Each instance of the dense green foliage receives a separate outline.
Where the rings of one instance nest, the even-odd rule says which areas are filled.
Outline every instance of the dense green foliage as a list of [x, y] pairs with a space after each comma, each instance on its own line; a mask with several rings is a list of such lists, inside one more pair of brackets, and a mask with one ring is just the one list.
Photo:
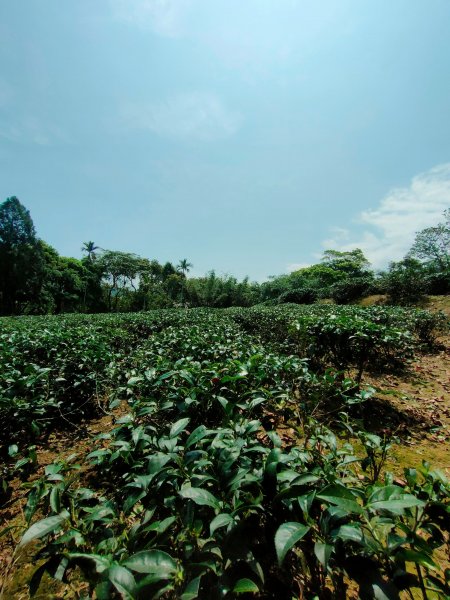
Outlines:
[[450, 208], [443, 212], [445, 221], [434, 227], [427, 228], [417, 233], [414, 243], [409, 253], [410, 257], [415, 257], [427, 261], [435, 266], [436, 271], [448, 271], [450, 267]]
[[[414, 353], [433, 343], [434, 335], [449, 325], [442, 316], [412, 309], [285, 305], [277, 307], [155, 311], [147, 313], [8, 318], [1, 321], [0, 412], [4, 449], [18, 461], [16, 470], [33, 469], [33, 450], [25, 445], [50, 428], [94, 414], [100, 406], [123, 410], [113, 429], [99, 436], [88, 458], [88, 478], [79, 478], [74, 456], [46, 466], [45, 473], [32, 484], [24, 513], [27, 524], [17, 551], [36, 540], [36, 570], [29, 587], [35, 592], [45, 571], [60, 582], [82, 577], [99, 598], [233, 598], [250, 593], [262, 598], [290, 599], [297, 593], [306, 598], [345, 598], [348, 583], [354, 582], [363, 598], [398, 598], [400, 589], [434, 589], [443, 599], [449, 592], [449, 582], [436, 561], [435, 552], [445, 547], [449, 530], [450, 486], [443, 476], [425, 464], [419, 469], [406, 469], [404, 484], [395, 483], [391, 474], [380, 475], [390, 440], [360, 430], [350, 417], [369, 401], [372, 391], [361, 388], [357, 381], [364, 369], [401, 368]], [[275, 426], [284, 420], [293, 430], [289, 443], [281, 441]], [[358, 441], [358, 453], [345, 438], [345, 432]]]
[[413, 305], [421, 302], [426, 294], [447, 294], [450, 290], [450, 228], [448, 220], [449, 211], [445, 211], [445, 222], [419, 232], [411, 250], [403, 260], [391, 264], [386, 272], [374, 273], [360, 248], [348, 251], [325, 250], [321, 262], [285, 275], [273, 277], [260, 285], [245, 278], [241, 281], [230, 275], [218, 275], [213, 269], [203, 277], [188, 277], [192, 264], [183, 258], [176, 266], [169, 261], [164, 264], [128, 252], [102, 249], [92, 241], [84, 242], [81, 250], [84, 256], [81, 260], [60, 256], [56, 250], [37, 237], [30, 214], [15, 196], [0, 204], [0, 314], [55, 314], [77, 312], [89, 313], [104, 312], [126, 312], [186, 306], [223, 308], [252, 306], [260, 303], [271, 304], [311, 304], [326, 298], [338, 304], [351, 304], [370, 294], [386, 294], [389, 304]]
[[38, 244], [33, 223], [29, 213], [16, 197], [10, 197], [0, 207], [0, 314], [11, 314], [17, 312], [23, 306], [32, 299], [38, 288], [39, 277], [42, 270], [42, 265], [39, 259]]
[[247, 346], [246, 356], [267, 355], [269, 349], [281, 356], [292, 355], [307, 360], [311, 371], [320, 375], [330, 368], [350, 374], [355, 368], [358, 381], [366, 368], [379, 369], [399, 368], [418, 350], [432, 347], [435, 335], [448, 327], [444, 315], [413, 309], [375, 307], [367, 308], [320, 305], [308, 306], [285, 305], [271, 308], [231, 309], [223, 311], [201, 309], [157, 311], [146, 313], [103, 315], [67, 315], [63, 317], [3, 318], [0, 328], [0, 417], [4, 425], [0, 438], [9, 439], [14, 435], [23, 436], [25, 430], [37, 432], [56, 419], [67, 418], [71, 421], [93, 414], [109, 389], [121, 384], [124, 370], [129, 370], [142, 363], [154, 364], [170, 357], [190, 356], [190, 337], [184, 342], [184, 333], [192, 331], [203, 344], [194, 347], [196, 360], [221, 360], [224, 353], [233, 351], [239, 356]]

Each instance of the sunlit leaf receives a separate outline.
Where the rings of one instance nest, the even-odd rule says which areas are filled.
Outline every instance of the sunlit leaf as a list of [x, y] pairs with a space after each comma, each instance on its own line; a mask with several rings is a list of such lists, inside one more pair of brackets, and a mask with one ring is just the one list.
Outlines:
[[19, 546], [23, 546], [34, 540], [42, 537], [57, 530], [69, 517], [69, 512], [65, 510], [60, 513], [60, 514], [46, 518], [32, 525], [25, 533], [20, 541]]
[[108, 578], [114, 586], [121, 594], [124, 600], [134, 600], [135, 594], [136, 582], [131, 572], [127, 569], [120, 565], [116, 564], [108, 570]]
[[158, 575], [162, 579], [170, 579], [177, 570], [177, 564], [171, 556], [165, 552], [158, 550], [149, 550], [147, 551], [141, 551], [131, 556], [122, 562], [122, 565], [133, 571], [140, 573], [153, 573]]
[[287, 553], [294, 545], [306, 535], [310, 528], [302, 524], [295, 522], [287, 522], [279, 527], [275, 535], [275, 547], [279, 565], [282, 564]]
[[198, 505], [204, 505], [209, 506], [215, 509], [219, 509], [221, 505], [218, 499], [212, 494], [208, 491], [201, 488], [191, 487], [186, 487], [181, 489], [179, 493], [181, 497], [186, 499], [190, 499]]
[[248, 593], [258, 593], [259, 589], [257, 585], [251, 580], [246, 578], [242, 578], [236, 582], [233, 588], [233, 593], [239, 594]]
[[210, 535], [212, 536], [217, 529], [227, 526], [234, 522], [234, 518], [229, 514], [225, 513], [221, 513], [212, 520], [210, 524]]

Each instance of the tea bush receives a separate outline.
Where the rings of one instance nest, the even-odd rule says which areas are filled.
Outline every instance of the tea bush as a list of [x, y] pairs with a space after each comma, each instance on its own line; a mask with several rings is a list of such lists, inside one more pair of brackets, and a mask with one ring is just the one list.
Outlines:
[[[33, 469], [34, 453], [25, 443], [57, 423], [90, 417], [102, 406], [114, 408], [127, 401], [128, 412], [117, 420], [110, 431], [99, 435], [83, 466], [74, 464], [75, 456], [47, 465], [42, 476], [33, 480], [24, 512], [26, 522], [16, 554], [33, 542], [35, 569], [29, 588], [37, 593], [44, 573], [64, 583], [82, 578], [88, 585], [90, 598], [235, 598], [249, 593], [258, 598], [346, 598], [349, 584], [358, 588], [361, 598], [398, 598], [402, 590], [420, 589], [424, 598], [429, 591], [444, 599], [449, 593], [449, 573], [442, 570], [435, 555], [447, 548], [450, 525], [450, 483], [425, 462], [420, 469], [406, 469], [401, 483], [383, 470], [390, 440], [358, 430], [347, 416], [345, 426], [358, 441], [359, 452], [310, 415], [320, 406], [337, 420], [340, 411], [349, 414], [351, 406], [370, 398], [371, 390], [361, 389], [359, 380], [365, 368], [402, 366], [447, 323], [424, 312], [397, 309], [286, 305], [278, 307], [221, 310], [209, 309], [157, 311], [139, 314], [7, 319], [1, 322], [0, 414], [5, 424], [4, 454]], [[291, 438], [283, 444], [276, 427], [281, 420], [290, 424]], [[349, 375], [356, 367], [356, 381]]]

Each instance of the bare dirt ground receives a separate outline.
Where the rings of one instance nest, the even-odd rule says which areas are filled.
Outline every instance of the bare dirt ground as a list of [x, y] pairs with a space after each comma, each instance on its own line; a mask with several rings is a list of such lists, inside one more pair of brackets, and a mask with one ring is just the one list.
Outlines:
[[[392, 424], [386, 422], [385, 426], [392, 428], [393, 432], [398, 431], [400, 443], [393, 446], [389, 462], [392, 467], [416, 466], [427, 460], [434, 468], [440, 468], [450, 479], [450, 336], [443, 336], [437, 340], [441, 347], [437, 353], [419, 355], [403, 375], [383, 375], [375, 378], [366, 376], [365, 382], [375, 387], [378, 399], [394, 410], [390, 413], [389, 408], [385, 413], [381, 410], [377, 416], [382, 424], [386, 415], [396, 415]], [[450, 297], [430, 297], [426, 309], [445, 312], [450, 318]]]

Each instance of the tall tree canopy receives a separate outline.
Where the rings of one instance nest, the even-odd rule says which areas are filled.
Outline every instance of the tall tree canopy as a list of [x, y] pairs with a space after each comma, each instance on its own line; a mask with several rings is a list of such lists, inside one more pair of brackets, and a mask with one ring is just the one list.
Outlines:
[[162, 263], [127, 252], [104, 250], [91, 241], [84, 242], [81, 249], [83, 256], [82, 260], [60, 256], [56, 250], [38, 238], [29, 212], [15, 196], [0, 204], [0, 314], [120, 311], [132, 311], [179, 306], [208, 306], [215, 307], [248, 306], [261, 302], [274, 303], [294, 302], [300, 304], [311, 303], [323, 299], [331, 299], [340, 304], [354, 302], [370, 294], [386, 293], [392, 303], [409, 304], [419, 301], [426, 294], [447, 294], [450, 290], [450, 209], [445, 210], [443, 222], [418, 232], [413, 246], [403, 261], [392, 263], [388, 271], [375, 274], [360, 248], [348, 251], [326, 250], [319, 262], [291, 273], [273, 277], [260, 285], [245, 279], [240, 281], [229, 275], [219, 276], [212, 270], [203, 277], [187, 277], [192, 265], [185, 257], [176, 264], [171, 262]]
[[11, 250], [15, 248], [19, 248], [27, 244], [36, 244], [36, 234], [33, 222], [29, 212], [20, 202], [17, 197], [13, 196], [0, 205], [0, 248]]
[[109, 310], [117, 309], [120, 297], [124, 295], [129, 288], [136, 290], [136, 284], [143, 269], [147, 267], [148, 262], [135, 254], [117, 251], [105, 250], [97, 260], [97, 266], [101, 271], [106, 282], [106, 298]]
[[178, 265], [179, 272], [180, 270], [185, 276], [190, 270], [190, 269], [193, 265], [186, 259], [181, 259]]
[[414, 243], [408, 254], [409, 257], [417, 258], [432, 263], [441, 270], [446, 270], [450, 269], [450, 208], [444, 211], [444, 222], [440, 223], [434, 227], [425, 228], [417, 233], [415, 239]]
[[89, 242], [84, 242], [82, 248], [82, 252], [84, 252], [87, 254], [87, 258], [91, 261], [95, 260], [96, 256], [96, 255], [95, 251], [99, 249], [99, 247], [95, 245], [96, 244], [92, 241], [87, 241]]
[[349, 276], [360, 276], [365, 274], [369, 271], [370, 264], [361, 249], [357, 248], [350, 251], [327, 250], [323, 252], [322, 263], [323, 265]]
[[2, 314], [16, 314], [21, 312], [25, 304], [36, 296], [40, 282], [39, 274], [42, 269], [42, 259], [36, 236], [34, 225], [29, 212], [16, 197], [11, 197], [0, 205], [0, 309]]

